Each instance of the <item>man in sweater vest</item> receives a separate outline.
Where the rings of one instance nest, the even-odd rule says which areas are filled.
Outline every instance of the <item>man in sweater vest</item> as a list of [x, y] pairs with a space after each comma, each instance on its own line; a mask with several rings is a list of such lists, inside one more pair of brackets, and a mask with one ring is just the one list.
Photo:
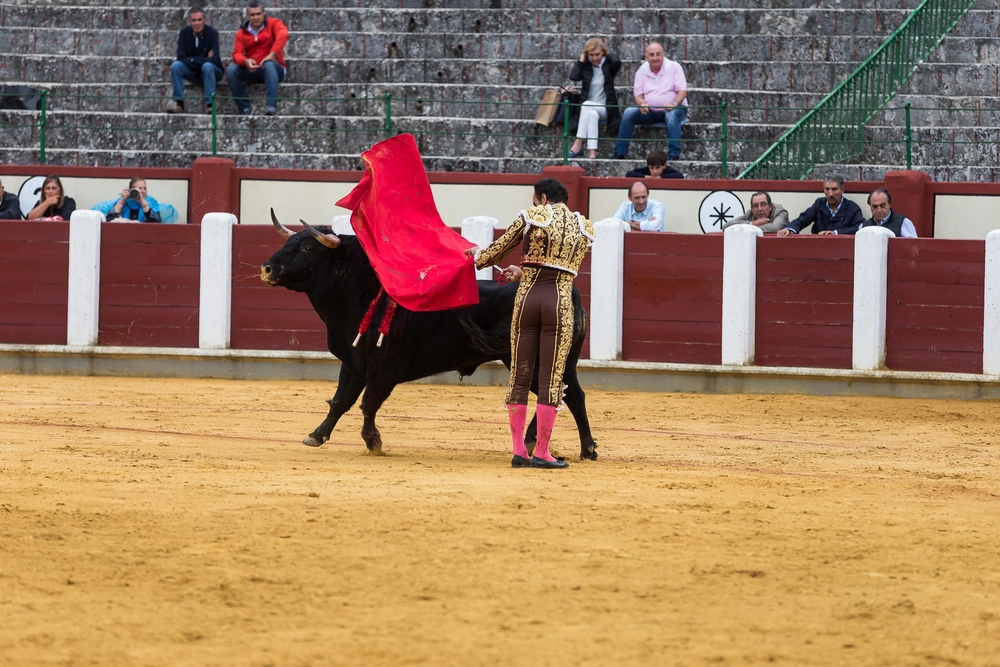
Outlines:
[[864, 222], [862, 227], [880, 226], [892, 231], [896, 237], [911, 238], [917, 238], [915, 227], [911, 220], [891, 210], [892, 199], [886, 188], [882, 187], [872, 192], [867, 199], [873, 217]]

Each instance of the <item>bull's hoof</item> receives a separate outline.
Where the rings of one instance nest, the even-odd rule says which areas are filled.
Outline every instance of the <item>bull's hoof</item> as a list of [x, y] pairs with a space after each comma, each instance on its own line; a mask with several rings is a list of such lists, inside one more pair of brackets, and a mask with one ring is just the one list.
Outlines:
[[380, 448], [370, 448], [367, 452], [372, 456], [380, 457], [382, 456], [386, 456], [386, 453]]
[[596, 444], [595, 444], [582, 449], [580, 457], [581, 460], [592, 460], [596, 461], [598, 459], [598, 455], [596, 449]]
[[304, 445], [312, 447], [318, 447], [322, 445], [328, 438], [317, 438], [312, 435], [310, 435], [301, 441]]

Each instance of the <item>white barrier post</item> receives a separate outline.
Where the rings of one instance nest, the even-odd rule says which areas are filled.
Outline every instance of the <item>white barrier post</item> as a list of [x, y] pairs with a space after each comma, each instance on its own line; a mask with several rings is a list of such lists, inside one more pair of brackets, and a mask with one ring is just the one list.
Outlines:
[[100, 276], [101, 228], [104, 217], [100, 212], [91, 210], [76, 210], [71, 214], [69, 241], [69, 270], [67, 316], [67, 346], [95, 346], [98, 340]]
[[886, 351], [887, 252], [889, 239], [895, 236], [890, 230], [880, 227], [868, 227], [860, 230], [855, 237], [852, 367], [858, 370], [876, 370], [884, 367]]
[[227, 349], [230, 343], [231, 323], [232, 251], [233, 226], [238, 222], [234, 215], [226, 213], [209, 213], [203, 216], [201, 227], [199, 334], [199, 347], [203, 349]]
[[723, 365], [748, 366], [754, 364], [755, 346], [756, 257], [756, 242], [764, 234], [759, 227], [745, 223], [728, 227], [724, 233], [723, 295], [722, 302], [722, 348], [721, 361]]
[[[461, 224], [461, 234], [465, 239], [481, 248], [485, 248], [494, 241], [494, 229], [499, 223], [497, 219], [489, 216], [473, 216], [464, 219]], [[489, 280], [493, 278], [492, 267], [487, 267], [476, 272], [476, 280]]]
[[620, 220], [605, 219], [595, 223], [595, 241], [591, 250], [590, 347], [590, 358], [604, 360], [620, 360], [622, 355], [622, 335], [624, 260], [624, 225]]
[[332, 217], [331, 228], [333, 234], [338, 235], [345, 234], [350, 235], [354, 235], [355, 233], [350, 221], [351, 215], [336, 215]]
[[985, 268], [983, 354], [983, 374], [1000, 375], [1000, 230], [995, 230], [988, 233], [985, 246], [986, 253]]

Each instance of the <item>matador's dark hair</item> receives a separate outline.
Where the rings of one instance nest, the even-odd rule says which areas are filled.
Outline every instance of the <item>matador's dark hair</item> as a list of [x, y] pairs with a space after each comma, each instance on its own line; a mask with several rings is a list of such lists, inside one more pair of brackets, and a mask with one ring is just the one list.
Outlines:
[[542, 195], [546, 196], [548, 202], [552, 204], [557, 203], [567, 204], [569, 196], [567, 188], [562, 183], [555, 179], [551, 178], [544, 178], [535, 183], [534, 188], [534, 192], [536, 196], [541, 197]]

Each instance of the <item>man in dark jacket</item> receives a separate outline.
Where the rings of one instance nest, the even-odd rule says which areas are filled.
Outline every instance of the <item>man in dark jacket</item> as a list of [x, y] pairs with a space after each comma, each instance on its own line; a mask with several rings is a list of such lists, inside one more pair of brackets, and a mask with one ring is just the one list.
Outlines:
[[198, 7], [192, 7], [188, 14], [189, 25], [181, 29], [178, 36], [176, 60], [171, 65], [174, 104], [166, 110], [170, 113], [182, 113], [185, 109], [183, 80], [187, 79], [196, 84], [200, 79], [203, 83], [205, 98], [204, 112], [211, 113], [212, 96], [215, 92], [217, 79], [224, 75], [219, 52], [219, 38], [217, 30], [206, 24], [204, 11]]
[[658, 178], [683, 179], [684, 176], [682, 172], [667, 165], [668, 155], [662, 151], [654, 150], [647, 155], [647, 166], [628, 171], [625, 175], [628, 178]]
[[860, 208], [856, 203], [844, 198], [844, 177], [839, 175], [832, 175], [824, 179], [824, 197], [817, 199], [811, 207], [802, 213], [786, 227], [777, 232], [777, 236], [786, 236], [797, 233], [813, 224], [815, 233], [821, 235], [855, 234], [864, 222], [864, 218]]
[[869, 196], [867, 201], [872, 213], [872, 217], [864, 222], [862, 227], [880, 226], [888, 229], [894, 233], [895, 237], [902, 238], [918, 238], [913, 221], [901, 214], [897, 213], [891, 209], [892, 200], [886, 188], [880, 187], [873, 191]]
[[6, 192], [3, 187], [2, 182], [0, 182], [0, 220], [20, 220], [23, 218], [19, 199], [16, 195]]

